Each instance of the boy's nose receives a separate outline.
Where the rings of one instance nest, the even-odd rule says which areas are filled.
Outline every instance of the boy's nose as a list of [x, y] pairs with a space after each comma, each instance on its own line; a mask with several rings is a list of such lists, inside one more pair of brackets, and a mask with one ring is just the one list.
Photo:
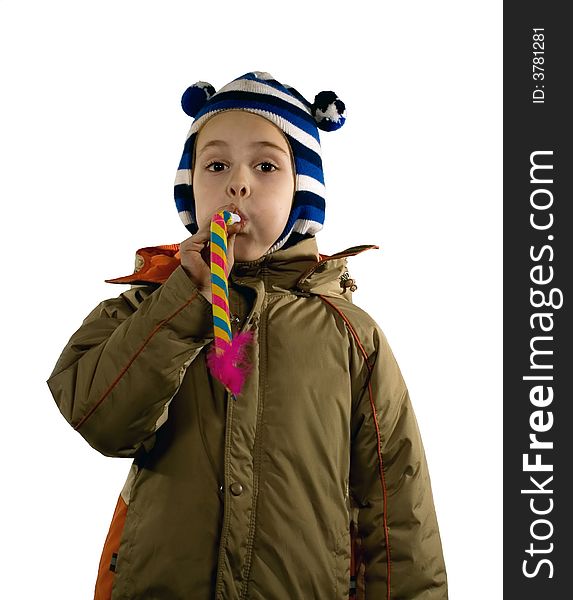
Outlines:
[[227, 192], [231, 198], [241, 198], [247, 196], [250, 192], [250, 188], [247, 182], [230, 182], [227, 188]]

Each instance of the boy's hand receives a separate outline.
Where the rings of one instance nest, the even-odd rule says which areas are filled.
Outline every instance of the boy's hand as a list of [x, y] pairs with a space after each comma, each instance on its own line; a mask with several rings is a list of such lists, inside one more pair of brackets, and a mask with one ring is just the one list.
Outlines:
[[[181, 242], [179, 251], [182, 267], [197, 286], [200, 293], [212, 303], [210, 260], [210, 245], [206, 243], [210, 241], [210, 221], [208, 221], [192, 236]], [[226, 210], [240, 215], [241, 221], [228, 226], [227, 231], [228, 236], [227, 245], [227, 258], [228, 272], [230, 272], [234, 263], [234, 248], [235, 236], [244, 226], [246, 220], [235, 204], [231, 203], [220, 207], [215, 211]]]

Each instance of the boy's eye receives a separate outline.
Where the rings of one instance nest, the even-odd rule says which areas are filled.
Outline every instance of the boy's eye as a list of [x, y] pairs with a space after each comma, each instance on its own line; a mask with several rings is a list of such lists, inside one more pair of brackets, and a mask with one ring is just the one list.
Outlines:
[[[209, 170], [211, 170], [210, 167], [216, 165], [223, 165], [224, 167], [224, 163], [218, 161], [214, 161], [210, 163], [205, 167]], [[217, 169], [216, 168], [215, 172], [219, 172], [221, 170]]]
[[[225, 164], [219, 161], [211, 161], [206, 167], [208, 171], [215, 172], [220, 172], [224, 169], [218, 167], [225, 167]], [[257, 167], [261, 166], [265, 167], [261, 170], [264, 172], [273, 172], [279, 168], [273, 163], [268, 161], [265, 161], [258, 164]], [[210, 167], [217, 167], [213, 169]]]
[[[261, 163], [260, 164], [256, 166], [262, 165], [269, 166], [273, 168], [273, 170], [276, 170], [278, 168], [273, 163], [266, 161]], [[264, 172], [272, 172], [274, 171], [263, 169]]]

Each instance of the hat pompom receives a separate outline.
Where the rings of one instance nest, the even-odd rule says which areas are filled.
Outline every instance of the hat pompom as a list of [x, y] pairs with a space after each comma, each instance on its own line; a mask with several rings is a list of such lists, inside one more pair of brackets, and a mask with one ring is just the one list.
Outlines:
[[181, 100], [182, 107], [185, 113], [191, 117], [194, 118], [207, 101], [216, 91], [214, 87], [208, 82], [199, 81], [187, 88], [183, 94]]
[[333, 131], [342, 127], [346, 119], [346, 110], [345, 105], [338, 97], [334, 91], [322, 91], [316, 95], [313, 103], [311, 107], [312, 113], [318, 128], [324, 131]]

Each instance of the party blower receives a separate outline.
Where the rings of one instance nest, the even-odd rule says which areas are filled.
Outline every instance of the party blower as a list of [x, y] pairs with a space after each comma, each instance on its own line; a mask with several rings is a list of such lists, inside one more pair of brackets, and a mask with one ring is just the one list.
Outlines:
[[240, 332], [233, 338], [230, 322], [228, 280], [227, 243], [228, 238], [227, 227], [242, 220], [239, 215], [226, 210], [220, 210], [213, 215], [210, 225], [210, 263], [211, 277], [212, 307], [214, 326], [214, 342], [207, 354], [206, 360], [212, 375], [220, 381], [235, 399], [242, 389], [246, 379], [252, 369], [252, 365], [248, 362], [246, 346], [254, 339], [254, 331]]

